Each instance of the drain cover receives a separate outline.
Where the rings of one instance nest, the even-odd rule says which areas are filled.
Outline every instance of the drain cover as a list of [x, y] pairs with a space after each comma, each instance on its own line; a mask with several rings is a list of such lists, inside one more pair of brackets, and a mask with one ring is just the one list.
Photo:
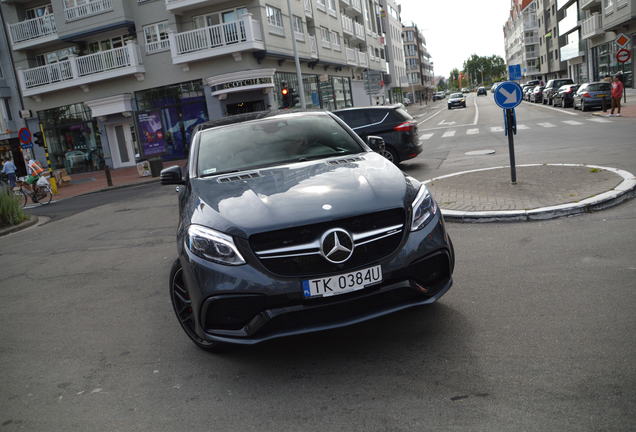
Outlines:
[[495, 150], [489, 149], [484, 149], [486, 150], [481, 150], [466, 152], [465, 155], [472, 156], [487, 155], [494, 154], [495, 152]]

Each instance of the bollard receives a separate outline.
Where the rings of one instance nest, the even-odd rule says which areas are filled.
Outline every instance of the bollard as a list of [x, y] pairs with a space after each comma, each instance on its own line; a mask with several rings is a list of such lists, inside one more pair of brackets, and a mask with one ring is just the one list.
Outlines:
[[107, 182], [107, 184], [109, 187], [113, 186], [113, 184], [110, 169], [108, 165], [105, 165], [104, 170]]

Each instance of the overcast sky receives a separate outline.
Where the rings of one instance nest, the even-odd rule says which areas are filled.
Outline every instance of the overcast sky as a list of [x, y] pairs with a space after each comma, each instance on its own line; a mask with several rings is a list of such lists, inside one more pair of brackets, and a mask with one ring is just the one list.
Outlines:
[[403, 24], [409, 25], [413, 22], [418, 25], [425, 38], [434, 63], [434, 75], [448, 76], [450, 71], [455, 67], [461, 69], [464, 60], [474, 53], [478, 55], [488, 55], [497, 54], [505, 59], [504, 42], [502, 28], [509, 14], [510, 0], [398, 0], [402, 7], [401, 17]]

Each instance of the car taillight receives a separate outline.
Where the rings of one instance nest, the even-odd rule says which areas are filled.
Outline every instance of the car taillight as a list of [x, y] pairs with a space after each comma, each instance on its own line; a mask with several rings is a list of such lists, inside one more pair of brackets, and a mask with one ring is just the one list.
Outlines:
[[581, 95], [584, 97], [588, 97], [588, 98], [592, 96], [587, 92], [586, 92]]
[[393, 130], [398, 131], [406, 131], [410, 132], [417, 126], [416, 122], [412, 121], [406, 121], [394, 127]]

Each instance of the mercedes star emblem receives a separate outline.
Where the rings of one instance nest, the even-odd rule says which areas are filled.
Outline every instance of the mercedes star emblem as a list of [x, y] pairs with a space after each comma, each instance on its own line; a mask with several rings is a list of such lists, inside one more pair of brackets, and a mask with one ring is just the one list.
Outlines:
[[334, 228], [325, 232], [321, 238], [320, 247], [320, 253], [325, 259], [332, 263], [339, 264], [345, 262], [352, 256], [355, 245], [351, 236], [348, 232], [340, 228]]

